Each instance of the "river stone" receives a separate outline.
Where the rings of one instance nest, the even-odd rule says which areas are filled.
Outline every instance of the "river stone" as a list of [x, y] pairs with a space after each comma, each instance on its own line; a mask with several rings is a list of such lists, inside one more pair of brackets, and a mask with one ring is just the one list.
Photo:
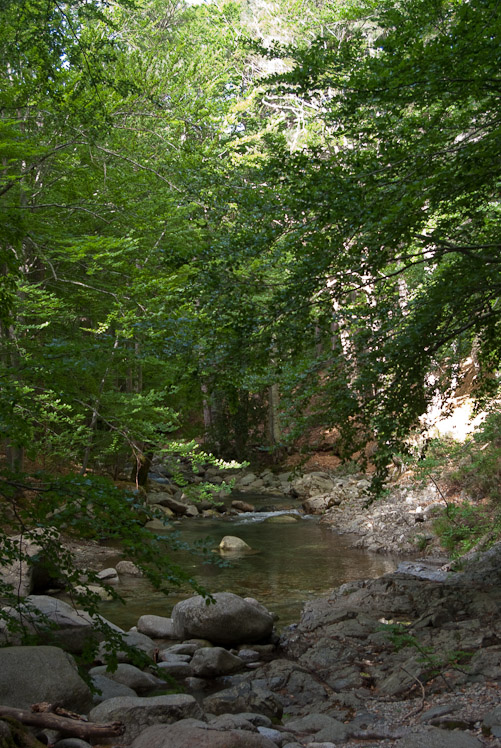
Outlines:
[[324, 473], [310, 473], [298, 478], [292, 482], [292, 487], [299, 498], [307, 498], [332, 492], [334, 485], [333, 481]]
[[256, 682], [243, 682], [232, 687], [216, 693], [204, 699], [204, 710], [209, 713], [217, 715], [226, 714], [237, 714], [245, 712], [254, 712], [265, 715], [271, 719], [281, 718], [283, 711], [282, 703], [276, 694], [265, 687]]
[[114, 672], [108, 671], [105, 665], [92, 668], [89, 672], [90, 676], [98, 675], [102, 675], [112, 680], [127, 686], [138, 693], [145, 693], [153, 689], [166, 684], [162, 680], [148, 673], [142, 671], [138, 668], [130, 664], [120, 663]]
[[115, 567], [109, 567], [98, 572], [97, 577], [102, 581], [113, 582], [118, 581], [118, 573]]
[[[120, 742], [130, 743], [150, 726], [176, 722], [190, 717], [201, 719], [203, 715], [199, 706], [194, 697], [184, 694], [171, 694], [152, 697], [125, 697], [113, 698], [98, 705], [89, 713], [89, 721], [94, 722], [108, 722], [119, 721], [125, 725], [125, 733]], [[159, 746], [164, 744], [158, 742]]]
[[212, 678], [230, 674], [242, 669], [244, 665], [243, 660], [239, 657], [232, 654], [222, 647], [199, 648], [193, 656], [191, 662], [191, 669], [196, 677]]
[[264, 607], [253, 604], [232, 593], [220, 592], [213, 595], [216, 603], [208, 604], [202, 596], [196, 596], [180, 602], [175, 605], [172, 612], [174, 630], [178, 638], [184, 640], [194, 636], [208, 639], [212, 643], [225, 646], [256, 642], [267, 638], [271, 635], [273, 627], [273, 617]]
[[142, 571], [132, 562], [127, 560], [122, 560], [117, 563], [116, 568], [119, 575], [131, 576], [136, 577], [140, 577], [144, 576]]
[[237, 511], [244, 512], [248, 513], [255, 512], [255, 506], [247, 502], [239, 500], [235, 500], [231, 502], [231, 507], [237, 510]]
[[266, 523], [277, 524], [290, 524], [295, 523], [299, 521], [299, 517], [296, 515], [286, 514], [274, 515], [276, 516], [267, 517], [265, 520]]
[[190, 664], [188, 662], [169, 660], [158, 662], [158, 668], [165, 674], [176, 679], [183, 679], [190, 678], [193, 674]]
[[218, 545], [220, 552], [225, 553], [239, 553], [252, 551], [251, 547], [243, 540], [241, 538], [234, 536], [225, 536]]
[[315, 733], [315, 741], [326, 742], [343, 741], [347, 739], [348, 731], [346, 725], [334, 718], [324, 714], [312, 713], [303, 718], [287, 722], [285, 726], [288, 731], [294, 733]]
[[468, 733], [457, 730], [449, 731], [431, 727], [411, 734], [399, 740], [395, 743], [395, 748], [482, 748], [482, 743], [476, 738]]
[[59, 740], [54, 744], [53, 748], [91, 748], [91, 744], [86, 741], [82, 740], [78, 738], [64, 738]]
[[239, 486], [248, 486], [257, 481], [258, 480], [257, 476], [253, 473], [248, 473], [244, 475], [237, 481]]
[[154, 639], [159, 638], [173, 639], [176, 638], [174, 634], [172, 618], [154, 615], [142, 615], [137, 622], [137, 628], [139, 632], [148, 636]]
[[[139, 651], [152, 659], [157, 648], [155, 643], [147, 636], [136, 631], [130, 631], [120, 637], [125, 645]], [[96, 661], [104, 662], [106, 653], [111, 651], [110, 645], [106, 642], [102, 642], [99, 646]], [[124, 649], [117, 652], [118, 661], [122, 663], [130, 663], [135, 656]]]
[[316, 515], [322, 514], [328, 510], [333, 504], [333, 498], [328, 495], [326, 496], [315, 496], [308, 499], [302, 502], [302, 507], [307, 514], [311, 514]]
[[53, 646], [14, 646], [0, 649], [0, 704], [25, 709], [29, 709], [33, 703], [44, 702], [57, 703], [68, 709], [83, 713], [89, 709], [92, 703], [92, 695], [89, 688], [79, 675], [73, 658], [61, 649]]
[[276, 748], [276, 744], [265, 737], [258, 734], [244, 730], [230, 730], [226, 731], [215, 729], [210, 725], [202, 723], [196, 724], [194, 720], [183, 720], [173, 725], [158, 725], [145, 730], [133, 743], [131, 748]]
[[[26, 605], [20, 606], [21, 616], [17, 612], [17, 617], [22, 619], [29, 631], [36, 632], [39, 637], [51, 644], [53, 643], [71, 653], [81, 653], [90, 640], [102, 641], [104, 637], [103, 633], [95, 630], [93, 620], [89, 614], [84, 611], [75, 609], [67, 603], [56, 598], [44, 595], [37, 596], [31, 595], [25, 599]], [[123, 633], [122, 629], [103, 618], [99, 617], [109, 628], [116, 632]], [[53, 628], [45, 632], [39, 631], [44, 624], [44, 618]]]
[[124, 696], [137, 696], [137, 693], [132, 689], [105, 676], [96, 674], [91, 677], [93, 686], [101, 692], [93, 694], [93, 701], [94, 705], [100, 704], [102, 702], [112, 698]]

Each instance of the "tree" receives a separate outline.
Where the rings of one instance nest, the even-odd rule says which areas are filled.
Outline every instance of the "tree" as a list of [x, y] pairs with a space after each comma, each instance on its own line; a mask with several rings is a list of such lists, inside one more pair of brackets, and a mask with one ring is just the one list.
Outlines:
[[[309, 138], [298, 151], [272, 145], [270, 161], [262, 171], [261, 181], [281, 187], [282, 209], [290, 225], [281, 237], [286, 281], [273, 297], [277, 339], [286, 337], [285, 329], [307, 331], [315, 322], [324, 350], [315, 363], [313, 339], [302, 369], [317, 377], [304, 388], [299, 378], [293, 376], [288, 387], [296, 396], [304, 389], [315, 409], [328, 412], [331, 423], [343, 427], [345, 446], [354, 451], [375, 433], [380, 447], [376, 456], [380, 480], [391, 453], [398, 449], [435, 394], [447, 395], [463, 362], [475, 343], [480, 367], [478, 379], [487, 387], [497, 385], [492, 375], [499, 366], [500, 290], [498, 220], [499, 212], [497, 162], [499, 158], [498, 97], [499, 6], [496, 2], [420, 2], [363, 3], [347, 10], [350, 15], [336, 35], [322, 35], [304, 49], [276, 48], [269, 53], [295, 59], [293, 69], [271, 77], [267, 87], [273, 92], [294, 94], [319, 105], [324, 128], [324, 142]], [[351, 339], [351, 352], [332, 341], [333, 322]]]

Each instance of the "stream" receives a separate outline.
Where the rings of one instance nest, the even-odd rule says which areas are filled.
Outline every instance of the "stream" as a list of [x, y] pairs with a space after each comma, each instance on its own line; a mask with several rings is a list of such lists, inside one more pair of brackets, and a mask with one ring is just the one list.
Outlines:
[[[210, 592], [228, 591], [243, 596], [252, 596], [278, 616], [277, 626], [279, 630], [299, 619], [304, 604], [307, 600], [326, 595], [334, 588], [346, 582], [366, 578], [373, 578], [395, 570], [401, 558], [370, 553], [350, 547], [350, 538], [345, 535], [339, 535], [319, 523], [319, 517], [304, 516], [289, 508], [291, 504], [290, 497], [282, 497], [245, 494], [245, 500], [253, 504], [257, 511], [230, 517], [186, 519], [175, 523], [180, 539], [190, 545], [209, 538], [208, 547], [215, 550], [225, 535], [234, 535], [244, 540], [253, 550], [253, 554], [225, 557], [224, 564], [208, 563], [186, 551], [178, 551], [169, 554], [174, 561], [193, 573], [197, 580]], [[166, 597], [153, 589], [141, 578], [123, 577], [117, 588], [126, 601], [125, 606], [115, 602], [102, 602], [101, 613], [112, 622], [126, 629], [136, 624], [139, 617], [144, 614], [170, 616], [173, 606], [180, 600], [192, 595], [194, 591], [172, 592]], [[297, 514], [297, 522], [277, 521], [282, 514]], [[217, 552], [210, 557], [220, 558]]]

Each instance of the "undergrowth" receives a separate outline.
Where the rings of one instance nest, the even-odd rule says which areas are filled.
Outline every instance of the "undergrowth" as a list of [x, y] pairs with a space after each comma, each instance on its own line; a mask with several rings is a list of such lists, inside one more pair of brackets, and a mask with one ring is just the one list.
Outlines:
[[415, 476], [424, 482], [430, 480], [434, 482], [445, 505], [441, 514], [435, 519], [434, 530], [443, 545], [453, 557], [458, 557], [474, 548], [485, 549], [501, 538], [501, 413], [498, 408], [489, 412], [480, 426], [463, 444], [448, 436], [430, 440], [425, 457], [415, 463]]

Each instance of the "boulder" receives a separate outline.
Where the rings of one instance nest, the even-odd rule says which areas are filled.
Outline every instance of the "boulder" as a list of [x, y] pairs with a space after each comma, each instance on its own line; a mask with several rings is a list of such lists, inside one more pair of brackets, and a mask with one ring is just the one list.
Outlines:
[[191, 667], [189, 662], [172, 659], [168, 659], [158, 663], [158, 668], [165, 674], [172, 678], [178, 679], [183, 679], [190, 678], [193, 674]]
[[245, 541], [238, 537], [234, 536], [225, 536], [219, 544], [218, 548], [221, 553], [243, 553], [252, 552], [252, 549]]
[[[9, 609], [9, 613], [20, 620], [28, 632], [36, 633], [38, 638], [45, 642], [59, 646], [69, 652], [77, 654], [82, 652], [91, 640], [100, 641], [104, 640], [104, 634], [94, 628], [95, 622], [89, 614], [84, 611], [76, 609], [67, 603], [54, 597], [42, 595], [38, 596], [30, 595], [17, 610]], [[112, 631], [124, 633], [120, 628], [100, 617], [100, 622], [104, 622]]]
[[40, 702], [58, 703], [65, 708], [82, 713], [86, 713], [92, 704], [92, 695], [90, 689], [80, 676], [73, 658], [60, 648], [51, 646], [14, 646], [0, 649], [0, 705], [29, 709], [32, 704]]
[[116, 568], [119, 575], [138, 577], [144, 576], [142, 571], [132, 562], [127, 560], [122, 560], [117, 563]]
[[241, 658], [232, 654], [222, 647], [199, 648], [192, 657], [191, 664], [192, 673], [197, 677], [212, 678], [230, 674], [236, 672], [244, 667], [244, 663]]
[[238, 480], [238, 485], [242, 487], [248, 486], [257, 481], [258, 480], [257, 476], [253, 473], [248, 473], [244, 475]]
[[251, 504], [244, 501], [235, 500], [231, 502], [231, 507], [235, 509], [240, 512], [250, 513], [255, 511], [255, 507]]
[[431, 727], [429, 728], [424, 728], [400, 739], [394, 744], [396, 748], [482, 748], [482, 742], [468, 733], [457, 730], [450, 731]]
[[[125, 733], [120, 742], [130, 743], [150, 726], [173, 723], [183, 719], [192, 717], [198, 720], [204, 715], [193, 696], [182, 694], [171, 694], [153, 697], [125, 697], [113, 698], [98, 705], [89, 713], [89, 721], [94, 722], [111, 722], [118, 721], [123, 723], [125, 727]], [[191, 745], [197, 745], [196, 741]]]
[[[134, 650], [136, 650], [153, 660], [157, 648], [153, 640], [144, 634], [134, 631], [130, 631], [120, 636], [125, 646], [133, 649], [132, 653], [124, 649], [117, 652], [116, 655], [119, 662], [126, 663], [134, 662]], [[99, 645], [98, 654], [96, 661], [106, 661], [106, 653], [111, 652], [112, 648], [107, 642], [103, 642]]]
[[175, 639], [172, 618], [154, 615], [142, 615], [137, 622], [137, 628], [139, 632], [148, 636], [154, 639], [158, 638], [163, 639]]
[[292, 482], [292, 488], [297, 496], [300, 498], [307, 498], [330, 493], [334, 487], [334, 481], [325, 473], [318, 472], [314, 473], [310, 473], [298, 478]]
[[239, 714], [245, 712], [255, 712], [266, 716], [273, 720], [282, 716], [283, 708], [281, 701], [276, 694], [256, 681], [252, 682], [245, 681], [239, 684], [209, 696], [204, 701], [204, 710], [209, 713], [217, 715], [226, 714]]
[[344, 742], [348, 735], [348, 730], [346, 725], [338, 720], [325, 714], [312, 713], [300, 719], [287, 722], [285, 726], [287, 731], [300, 734], [307, 733], [315, 733], [315, 741], [322, 742]]
[[151, 727], [140, 735], [132, 744], [132, 748], [196, 748], [235, 748], [276, 748], [276, 744], [267, 738], [256, 733], [245, 730], [221, 730], [216, 727], [192, 720], [183, 720], [173, 725], [166, 725]]
[[91, 677], [98, 675], [102, 675], [118, 683], [120, 683], [132, 689], [138, 693], [145, 693], [165, 684], [162, 680], [148, 673], [142, 671], [138, 668], [132, 665], [124, 663], [119, 663], [115, 671], [111, 672], [107, 670], [106, 666], [98, 666], [93, 668], [88, 672]]
[[93, 699], [94, 706], [109, 699], [124, 696], [137, 696], [137, 694], [134, 690], [103, 675], [96, 674], [91, 677], [93, 686], [100, 692], [94, 694]]
[[273, 627], [273, 617], [263, 606], [252, 603], [232, 593], [220, 592], [213, 595], [215, 602], [208, 604], [202, 596], [195, 596], [180, 602], [175, 605], [172, 612], [174, 630], [178, 638], [183, 640], [193, 637], [207, 638], [212, 643], [224, 646], [256, 642], [267, 638], [271, 635]]
[[306, 513], [315, 515], [322, 514], [332, 507], [339, 504], [340, 502], [339, 498], [327, 495], [325, 496], [316, 496], [309, 498], [302, 502], [302, 507]]
[[278, 524], [293, 524], [299, 522], [299, 516], [292, 514], [279, 514], [272, 516], [265, 519], [265, 523]]

